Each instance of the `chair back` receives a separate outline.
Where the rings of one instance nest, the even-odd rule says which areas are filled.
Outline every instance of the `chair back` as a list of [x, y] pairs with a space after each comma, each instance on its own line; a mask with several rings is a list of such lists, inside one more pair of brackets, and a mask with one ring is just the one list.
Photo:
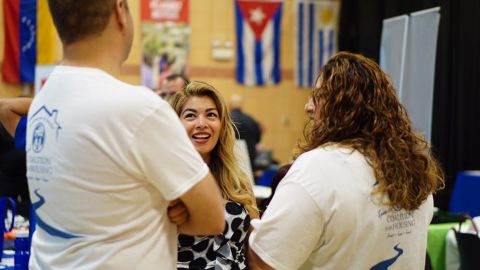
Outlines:
[[449, 206], [452, 213], [468, 213], [471, 217], [480, 216], [480, 171], [465, 171], [457, 174], [456, 180]]
[[480, 259], [479, 255], [480, 247], [480, 238], [478, 229], [476, 225], [475, 221], [469, 218], [472, 225], [473, 233], [469, 232], [461, 232], [461, 222], [459, 230], [454, 230], [457, 243], [460, 260], [460, 269], [465, 270], [476, 270], [480, 268]]

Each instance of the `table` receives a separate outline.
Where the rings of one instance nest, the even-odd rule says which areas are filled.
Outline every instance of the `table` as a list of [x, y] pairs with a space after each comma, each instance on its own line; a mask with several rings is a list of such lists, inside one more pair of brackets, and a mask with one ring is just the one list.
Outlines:
[[2, 260], [0, 263], [0, 270], [13, 270], [14, 268], [14, 251], [10, 250], [5, 250], [3, 255]]
[[253, 186], [253, 192], [256, 199], [258, 199], [262, 200], [270, 197], [272, 191], [270, 187], [262, 186], [258, 185], [254, 185], [256, 186]]
[[430, 257], [431, 263], [433, 270], [446, 270], [445, 264], [446, 252], [445, 246], [446, 248], [446, 236], [448, 231], [453, 227], [459, 223], [457, 222], [453, 223], [435, 224], [429, 225], [428, 231], [427, 246], [427, 250]]

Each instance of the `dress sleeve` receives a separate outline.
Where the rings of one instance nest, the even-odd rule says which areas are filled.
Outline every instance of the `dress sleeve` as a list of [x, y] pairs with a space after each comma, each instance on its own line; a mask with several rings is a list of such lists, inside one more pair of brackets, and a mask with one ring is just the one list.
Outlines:
[[209, 170], [207, 165], [203, 161], [188, 138], [187, 134], [178, 117], [166, 102], [158, 109], [154, 111], [144, 120], [136, 132], [132, 142], [131, 149], [134, 160], [144, 174], [145, 178], [158, 188], [166, 200], [171, 200], [178, 198], [206, 176]]
[[254, 229], [250, 235], [249, 242], [251, 249], [267, 264], [276, 269], [298, 269], [303, 265], [314, 249], [318, 248], [324, 225], [324, 221], [317, 205], [303, 186], [295, 182], [282, 183], [278, 188], [273, 198], [261, 220], [256, 219], [251, 221]]
[[216, 264], [225, 266], [230, 265], [237, 265], [239, 270], [246, 268], [246, 263], [244, 243], [248, 229], [250, 225], [250, 218], [247, 212], [241, 204], [229, 201], [225, 206], [225, 229], [222, 234], [215, 236], [213, 250], [216, 254]]

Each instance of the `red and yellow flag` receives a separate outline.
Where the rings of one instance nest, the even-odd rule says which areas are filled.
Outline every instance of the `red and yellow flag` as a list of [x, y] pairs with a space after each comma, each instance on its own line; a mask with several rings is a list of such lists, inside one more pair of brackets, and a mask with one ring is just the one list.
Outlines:
[[4, 58], [2, 70], [2, 75], [5, 82], [14, 83], [31, 83], [35, 81], [35, 64], [50, 64], [54, 62], [54, 54], [55, 30], [49, 10], [47, 0], [4, 0], [5, 36]]

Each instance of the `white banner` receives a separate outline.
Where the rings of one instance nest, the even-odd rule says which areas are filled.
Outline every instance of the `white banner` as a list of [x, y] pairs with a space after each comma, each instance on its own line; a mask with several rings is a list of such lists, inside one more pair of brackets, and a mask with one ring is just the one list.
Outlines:
[[440, 7], [412, 13], [410, 17], [405, 65], [401, 99], [402, 103], [405, 107], [413, 123], [413, 125], [418, 131], [423, 133], [426, 139], [431, 142], [431, 134], [434, 82], [435, 66], [438, 29], [440, 18]]
[[380, 53], [380, 66], [391, 78], [397, 91], [398, 96], [401, 97], [402, 85], [406, 51], [407, 45], [407, 39], [409, 16], [405, 15], [391, 18], [383, 20]]

